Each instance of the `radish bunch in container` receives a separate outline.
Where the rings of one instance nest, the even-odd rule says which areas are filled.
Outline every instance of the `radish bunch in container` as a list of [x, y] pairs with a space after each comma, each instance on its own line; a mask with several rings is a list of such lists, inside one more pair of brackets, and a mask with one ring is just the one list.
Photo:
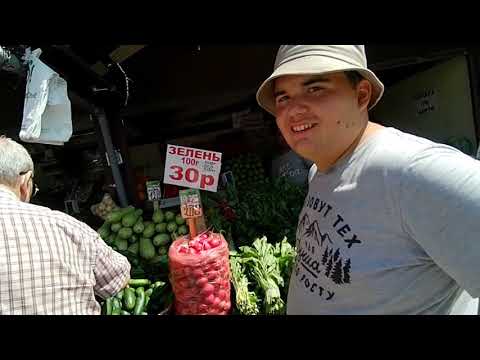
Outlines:
[[175, 297], [175, 313], [181, 315], [226, 315], [231, 309], [230, 296], [230, 284], [229, 251], [227, 242], [221, 234], [211, 232], [207, 232], [192, 239], [187, 235], [178, 239], [170, 246], [169, 253], [170, 279]]

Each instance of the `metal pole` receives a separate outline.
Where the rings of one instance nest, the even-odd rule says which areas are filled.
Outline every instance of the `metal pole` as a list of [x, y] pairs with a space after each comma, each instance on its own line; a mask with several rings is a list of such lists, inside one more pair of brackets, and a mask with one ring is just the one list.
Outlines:
[[122, 207], [126, 207], [128, 204], [126, 193], [123, 181], [118, 164], [117, 159], [115, 155], [111, 136], [110, 131], [105, 112], [102, 110], [96, 107], [94, 113], [94, 115], [97, 119], [99, 123], [106, 150], [112, 173], [114, 179], [119, 200]]
[[4, 70], [10, 72], [21, 74], [25, 71], [21, 63], [16, 56], [6, 49], [1, 46], [0, 47], [0, 70]]

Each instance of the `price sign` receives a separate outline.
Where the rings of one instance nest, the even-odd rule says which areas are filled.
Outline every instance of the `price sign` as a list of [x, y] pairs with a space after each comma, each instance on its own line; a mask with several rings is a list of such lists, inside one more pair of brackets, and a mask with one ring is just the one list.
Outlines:
[[203, 215], [203, 210], [202, 208], [200, 194], [198, 190], [192, 189], [189, 189], [180, 191], [181, 213], [182, 217], [186, 219], [190, 219], [200, 217]]
[[171, 184], [179, 186], [216, 192], [218, 185], [218, 180], [221, 167], [221, 161], [222, 153], [204, 150], [174, 145], [168, 145], [167, 150], [164, 177], [164, 183]]
[[161, 186], [160, 181], [148, 181], [147, 183], [146, 181], [147, 194], [148, 200], [153, 201], [157, 201], [161, 200]]

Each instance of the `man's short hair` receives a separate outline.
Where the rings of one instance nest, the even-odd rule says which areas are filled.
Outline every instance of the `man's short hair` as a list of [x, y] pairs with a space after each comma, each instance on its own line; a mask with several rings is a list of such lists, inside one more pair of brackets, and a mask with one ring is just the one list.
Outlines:
[[4, 136], [0, 136], [0, 184], [6, 185], [10, 187], [15, 187], [19, 180], [20, 174], [23, 173], [34, 170], [34, 165], [31, 157], [25, 147], [11, 139]]
[[360, 82], [360, 81], [364, 79], [364, 77], [358, 72], [354, 70], [349, 70], [351, 71], [345, 71], [345, 74], [350, 83], [351, 83], [352, 87], [356, 88], [356, 87]]

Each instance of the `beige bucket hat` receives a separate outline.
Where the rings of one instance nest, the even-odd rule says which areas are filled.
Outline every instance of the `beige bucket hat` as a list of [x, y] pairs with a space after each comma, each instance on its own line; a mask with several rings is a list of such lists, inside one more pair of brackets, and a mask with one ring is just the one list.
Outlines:
[[355, 70], [359, 72], [363, 77], [371, 82], [373, 89], [372, 98], [369, 105], [369, 110], [377, 104], [384, 92], [384, 86], [374, 73], [367, 68], [367, 62], [364, 45], [283, 45], [278, 49], [274, 67], [274, 71], [268, 79], [264, 81], [258, 90], [256, 96], [258, 102], [260, 106], [275, 116], [275, 100], [273, 94], [274, 79], [286, 75], [300, 75], [313, 74], [317, 75], [341, 71]]

